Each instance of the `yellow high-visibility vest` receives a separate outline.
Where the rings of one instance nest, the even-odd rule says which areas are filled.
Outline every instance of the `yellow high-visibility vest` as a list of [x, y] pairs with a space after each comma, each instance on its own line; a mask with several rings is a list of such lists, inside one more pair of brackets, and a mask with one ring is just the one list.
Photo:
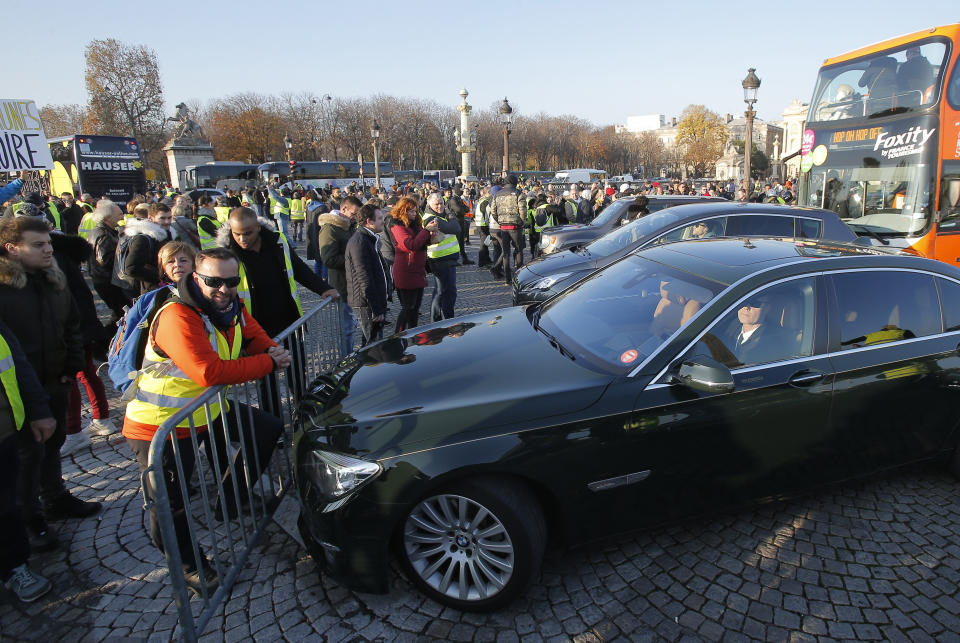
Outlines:
[[[295, 302], [300, 316], [303, 316], [303, 310], [299, 296], [293, 270], [289, 244], [286, 238], [283, 234], [278, 232], [278, 242], [282, 248], [284, 256], [284, 267], [291, 295]], [[243, 263], [241, 261], [239, 269], [240, 282], [238, 286], [238, 295], [241, 299], [247, 313], [253, 316], [251, 298], [249, 284]]]
[[15, 429], [20, 431], [25, 419], [25, 411], [16, 378], [16, 371], [12, 353], [5, 339], [0, 334], [0, 379], [14, 418]]
[[[434, 259], [438, 259], [446, 256], [458, 254], [460, 250], [459, 242], [456, 235], [452, 234], [447, 234], [439, 243], [428, 245], [426, 250], [428, 258]], [[423, 224], [425, 225], [431, 219], [435, 217], [445, 222], [448, 220], [428, 211], [423, 215]]]
[[[192, 401], [207, 389], [197, 384], [169, 359], [158, 354], [153, 347], [152, 341], [148, 340], [144, 355], [143, 365], [137, 377], [136, 392], [126, 408], [126, 416], [138, 423], [158, 426], [188, 405]], [[228, 342], [226, 336], [214, 327], [207, 317], [203, 315], [203, 322], [212, 346], [222, 360], [234, 360], [239, 358], [242, 344], [242, 334], [240, 321], [234, 325], [232, 347]], [[191, 418], [194, 426], [207, 426], [206, 408], [202, 406], [188, 418], [179, 423], [177, 427], [189, 427]], [[219, 400], [213, 400], [207, 406], [210, 410], [210, 421], [219, 417], [221, 410]], [[167, 302], [154, 320], [156, 324], [163, 309], [172, 305], [183, 305], [176, 302]]]
[[290, 207], [290, 215], [291, 221], [301, 221], [305, 220], [305, 205], [303, 199], [292, 198], [288, 200]]

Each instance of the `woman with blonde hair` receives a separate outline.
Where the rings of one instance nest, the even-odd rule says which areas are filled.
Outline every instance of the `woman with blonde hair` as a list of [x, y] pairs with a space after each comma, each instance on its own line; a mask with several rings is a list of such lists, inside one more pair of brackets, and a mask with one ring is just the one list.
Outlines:
[[161, 247], [158, 253], [158, 264], [160, 275], [160, 286], [176, 285], [183, 276], [192, 272], [197, 251], [190, 245], [181, 241], [171, 241]]

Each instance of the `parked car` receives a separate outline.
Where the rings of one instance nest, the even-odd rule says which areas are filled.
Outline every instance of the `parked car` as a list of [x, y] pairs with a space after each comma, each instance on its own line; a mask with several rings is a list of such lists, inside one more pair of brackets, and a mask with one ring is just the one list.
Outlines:
[[[624, 224], [633, 218], [628, 212], [629, 206], [636, 200], [631, 198], [622, 198], [610, 204], [603, 210], [588, 224], [570, 224], [544, 228], [539, 246], [542, 254], [550, 254], [562, 250], [581, 246]], [[650, 195], [647, 210], [651, 213], [673, 206], [708, 201], [725, 201], [721, 198], [679, 195]]]
[[945, 461], [960, 476], [957, 406], [960, 401], [960, 269], [941, 262], [834, 242], [710, 239], [665, 245], [628, 255], [544, 304], [495, 310], [431, 324], [368, 345], [314, 382], [297, 410], [294, 466], [302, 505], [299, 527], [307, 548], [324, 572], [356, 591], [387, 592], [391, 556], [425, 595], [445, 605], [467, 610], [495, 610], [517, 597], [537, 572], [547, 539], [569, 545], [750, 501], [768, 499], [918, 461]]
[[187, 193], [194, 203], [202, 196], [209, 196], [216, 202], [219, 197], [226, 196], [225, 191], [219, 189], [209, 188], [197, 188]]
[[762, 236], [791, 237], [853, 242], [858, 236], [841, 221], [836, 213], [823, 209], [791, 207], [769, 204], [749, 204], [720, 200], [672, 207], [630, 222], [577, 249], [569, 249], [541, 257], [515, 272], [513, 280], [513, 304], [520, 305], [548, 299], [598, 268], [603, 267], [640, 248], [694, 238], [700, 234], [710, 237], [729, 236], [757, 237]]

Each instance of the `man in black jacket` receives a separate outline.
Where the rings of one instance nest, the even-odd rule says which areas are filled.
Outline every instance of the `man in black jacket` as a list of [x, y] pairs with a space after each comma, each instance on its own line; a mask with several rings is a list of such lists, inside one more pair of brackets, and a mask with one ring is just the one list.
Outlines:
[[61, 200], [64, 206], [60, 211], [61, 229], [65, 234], [78, 234], [78, 230], [80, 222], [84, 214], [84, 210], [75, 201], [73, 194], [65, 191], [61, 196]]
[[75, 374], [84, 367], [83, 345], [78, 308], [69, 290], [66, 277], [54, 261], [48, 223], [41, 217], [17, 217], [0, 223], [0, 318], [16, 336], [48, 395], [56, 426], [53, 436], [44, 443], [37, 443], [32, 436], [21, 433], [18, 447], [21, 466], [18, 482], [18, 493], [33, 548], [38, 551], [56, 548], [59, 541], [47, 525], [45, 512], [53, 517], [84, 517], [100, 511], [100, 503], [82, 501], [67, 492], [62, 476], [59, 451], [65, 440], [69, 386]]
[[119, 239], [118, 224], [125, 217], [122, 209], [112, 201], [100, 200], [93, 214], [96, 225], [86, 238], [93, 250], [88, 257], [88, 273], [96, 291], [112, 312], [114, 323], [123, 316], [123, 307], [129, 305], [131, 301], [121, 288], [112, 283], [116, 250]]
[[338, 306], [341, 330], [341, 355], [345, 356], [353, 351], [356, 323], [355, 313], [347, 301], [347, 281], [345, 273], [345, 256], [346, 248], [356, 223], [356, 216], [363, 204], [352, 194], [342, 200], [340, 210], [321, 215], [318, 219], [320, 227], [318, 238], [318, 252], [323, 263], [327, 269], [329, 281], [341, 296]]
[[[123, 235], [118, 244], [118, 252], [116, 257], [113, 283], [121, 287], [128, 296], [133, 299], [158, 287], [160, 279], [158, 252], [163, 245], [176, 238], [176, 233], [171, 229], [173, 218], [170, 207], [162, 203], [154, 203], [149, 206], [147, 219], [132, 219], [124, 225]], [[116, 264], [122, 257], [123, 266]], [[126, 253], [121, 252], [126, 244]], [[123, 275], [119, 274], [122, 267]]]
[[364, 339], [364, 344], [368, 344], [381, 338], [387, 306], [388, 281], [384, 261], [379, 250], [380, 234], [383, 230], [384, 216], [382, 211], [372, 204], [367, 204], [362, 207], [357, 216], [359, 226], [346, 245], [345, 266], [347, 285], [347, 299], [349, 304], [356, 312]]
[[465, 244], [469, 242], [469, 221], [466, 220], [465, 215], [470, 210], [462, 198], [460, 189], [447, 188], [446, 192], [448, 195], [445, 199], [447, 209], [456, 219], [460, 227], [460, 232], [456, 235], [460, 246], [460, 252], [461, 262], [465, 265], [471, 265], [475, 263], [467, 257], [465, 250]]
[[434, 286], [431, 305], [431, 319], [435, 322], [454, 317], [457, 296], [456, 279], [457, 257], [460, 251], [457, 233], [460, 229], [459, 223], [448, 214], [439, 192], [429, 194], [423, 216], [424, 225], [435, 218], [439, 221], [438, 231], [427, 248], [427, 255], [430, 269], [434, 277]]
[[[336, 291], [324, 280], [315, 274], [300, 257], [287, 246], [270, 221], [257, 217], [252, 209], [241, 207], [231, 211], [228, 221], [218, 232], [218, 245], [231, 248], [238, 256], [241, 262], [241, 274], [245, 281], [245, 292], [241, 292], [249, 311], [270, 337], [274, 337], [300, 317], [301, 313], [299, 299], [295, 291], [296, 282], [323, 296], [337, 297]], [[290, 270], [286, 269], [288, 258]]]

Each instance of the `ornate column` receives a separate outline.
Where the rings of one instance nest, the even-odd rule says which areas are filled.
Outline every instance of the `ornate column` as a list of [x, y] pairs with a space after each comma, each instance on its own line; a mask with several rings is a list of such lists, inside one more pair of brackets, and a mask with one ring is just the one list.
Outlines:
[[461, 155], [461, 162], [462, 168], [461, 179], [466, 179], [466, 177], [473, 175], [472, 166], [472, 153], [476, 151], [476, 134], [473, 132], [470, 121], [470, 113], [473, 107], [466, 103], [468, 92], [465, 88], [460, 90], [459, 94], [462, 99], [461, 103], [456, 107], [460, 113], [460, 126], [457, 139], [457, 150]]

